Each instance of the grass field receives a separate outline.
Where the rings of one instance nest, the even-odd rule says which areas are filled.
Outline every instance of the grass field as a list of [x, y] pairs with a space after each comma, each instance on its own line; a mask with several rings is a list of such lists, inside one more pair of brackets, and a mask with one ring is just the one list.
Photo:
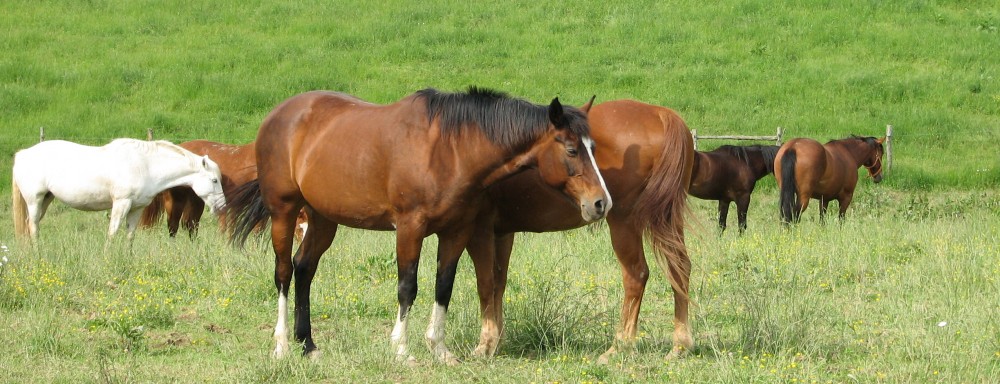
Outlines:
[[[0, 195], [9, 196], [12, 153], [38, 141], [39, 126], [47, 137], [100, 145], [116, 137], [143, 137], [150, 127], [157, 137], [178, 142], [198, 138], [239, 144], [253, 140], [257, 126], [271, 108], [289, 96], [315, 88], [344, 91], [375, 102], [390, 103], [426, 86], [456, 91], [472, 84], [496, 88], [541, 104], [558, 95], [564, 103], [631, 98], [674, 108], [701, 134], [770, 135], [780, 125], [789, 137], [810, 137], [823, 141], [857, 134], [878, 136], [894, 125], [894, 170], [880, 186], [863, 179], [845, 223], [820, 225], [812, 207], [802, 224], [788, 231], [778, 228], [774, 179], [765, 179], [754, 197], [747, 236], [715, 235], [714, 203], [695, 200], [688, 240], [694, 266], [692, 277], [694, 352], [685, 360], [664, 362], [672, 331], [669, 286], [658, 273], [649, 282], [637, 350], [603, 367], [593, 362], [611, 341], [621, 296], [620, 277], [605, 229], [522, 235], [516, 245], [507, 297], [507, 331], [496, 359], [467, 359], [478, 338], [478, 309], [471, 263], [463, 258], [449, 316], [448, 345], [466, 362], [456, 368], [434, 364], [419, 343], [432, 302], [433, 254], [424, 254], [410, 340], [420, 365], [410, 368], [392, 362], [388, 339], [396, 309], [393, 234], [344, 229], [322, 263], [313, 292], [314, 334], [324, 356], [318, 360], [271, 360], [275, 300], [272, 257], [264, 244], [240, 252], [227, 247], [210, 219], [198, 240], [166, 240], [165, 230], [140, 232], [131, 248], [120, 238], [106, 244], [107, 214], [82, 213], [55, 203], [42, 223], [43, 241], [36, 251], [15, 242], [10, 223], [1, 225], [0, 310], [0, 382], [643, 382], [991, 382], [1000, 377], [1000, 281], [1000, 66], [1000, 7], [990, 1], [697, 2], [468, 2], [68, 1], [36, 2], [13, 0], [0, 3], [0, 139]], [[0, 217], [10, 216], [10, 199], [1, 198]]]

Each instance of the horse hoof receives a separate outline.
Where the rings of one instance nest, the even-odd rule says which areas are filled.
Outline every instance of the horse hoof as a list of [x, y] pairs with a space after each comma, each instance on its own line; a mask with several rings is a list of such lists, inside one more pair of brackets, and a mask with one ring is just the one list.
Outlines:
[[472, 356], [478, 358], [490, 358], [494, 356], [496, 351], [496, 347], [492, 348], [485, 344], [481, 344], [476, 347], [472, 353]]
[[610, 363], [611, 358], [617, 354], [617, 351], [613, 347], [601, 355], [599, 357], [596, 362], [599, 365], [606, 365]]
[[411, 355], [396, 355], [396, 361], [401, 364], [408, 367], [415, 367], [419, 365], [415, 357]]
[[305, 355], [304, 356], [310, 360], [315, 362], [319, 360], [322, 356], [322, 352], [320, 350], [316, 349], [305, 353]]
[[686, 357], [689, 353], [689, 349], [682, 347], [676, 347], [671, 350], [671, 352], [664, 358], [668, 361], [677, 360]]

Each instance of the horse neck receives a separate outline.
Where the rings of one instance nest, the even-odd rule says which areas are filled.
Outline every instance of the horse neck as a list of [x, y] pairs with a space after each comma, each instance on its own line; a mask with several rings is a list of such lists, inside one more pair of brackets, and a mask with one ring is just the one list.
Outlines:
[[192, 184], [192, 179], [195, 174], [200, 171], [200, 163], [195, 159], [182, 153], [174, 152], [166, 149], [162, 149], [154, 155], [149, 157], [147, 164], [148, 176], [151, 180], [158, 183], [157, 188], [163, 189]]
[[773, 173], [773, 160], [769, 162], [760, 151], [748, 151], [745, 152], [747, 156], [748, 164], [752, 171], [755, 179], [759, 179], [768, 174]]
[[861, 167], [870, 156], [873, 149], [867, 143], [862, 140], [849, 139], [838, 143], [840, 147], [850, 154], [851, 159], [856, 163], [856, 167]]

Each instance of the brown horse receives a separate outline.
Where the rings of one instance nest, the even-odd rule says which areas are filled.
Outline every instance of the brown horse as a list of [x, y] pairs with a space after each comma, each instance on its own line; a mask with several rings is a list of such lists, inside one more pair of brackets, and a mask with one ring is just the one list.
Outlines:
[[[589, 114], [593, 138], [596, 144], [595, 157], [616, 207], [608, 213], [607, 220], [614, 252], [620, 264], [625, 292], [621, 313], [622, 323], [609, 350], [599, 359], [604, 363], [619, 350], [631, 347], [636, 339], [639, 311], [649, 273], [643, 247], [643, 235], [649, 239], [656, 262], [667, 276], [674, 292], [674, 346], [668, 357], [677, 357], [692, 347], [693, 342], [688, 323], [688, 295], [690, 263], [684, 241], [684, 216], [687, 211], [686, 192], [691, 176], [694, 154], [692, 137], [683, 120], [672, 110], [629, 100], [605, 102], [594, 107]], [[495, 353], [503, 327], [503, 297], [506, 285], [508, 266], [516, 232], [542, 232], [567, 230], [584, 225], [577, 208], [556, 191], [546, 186], [538, 172], [527, 171], [494, 185], [489, 191], [491, 205], [480, 213], [477, 232], [468, 248], [476, 269], [483, 324], [479, 343], [474, 351], [475, 355], [490, 356]]]
[[[231, 198], [236, 188], [241, 185], [257, 178], [255, 155], [253, 143], [242, 145], [232, 145], [203, 140], [192, 140], [178, 145], [196, 154], [210, 157], [218, 163], [222, 176], [222, 189], [227, 199]], [[168, 231], [170, 237], [175, 237], [182, 222], [190, 237], [194, 237], [197, 233], [201, 217], [204, 211], [204, 203], [189, 187], [176, 187], [160, 193], [143, 212], [140, 224], [141, 228], [149, 228], [156, 224], [164, 211], [168, 212]], [[225, 216], [220, 213], [220, 225], [225, 229]]]
[[857, 168], [864, 166], [876, 184], [882, 180], [883, 138], [852, 136], [844, 139], [836, 140], [823, 144], [811, 139], [803, 138], [793, 139], [781, 146], [774, 161], [775, 174], [780, 190], [780, 208], [783, 223], [798, 222], [801, 214], [807, 207], [810, 198], [820, 199], [820, 220], [824, 218], [830, 200], [837, 200], [839, 204], [839, 218], [843, 219], [852, 199], [858, 178]]
[[[406, 337], [408, 316], [417, 292], [417, 269], [423, 238], [436, 233], [439, 239], [435, 302], [425, 340], [436, 359], [450, 364], [458, 362], [444, 344], [445, 320], [459, 257], [475, 231], [474, 223], [489, 186], [527, 168], [536, 168], [546, 184], [561, 191], [563, 201], [572, 201], [578, 221], [590, 222], [603, 218], [610, 207], [609, 197], [593, 159], [586, 112], [590, 103], [581, 109], [562, 106], [556, 98], [549, 106], [535, 105], [494, 91], [472, 88], [466, 93], [442, 93], [432, 89], [421, 90], [391, 105], [376, 105], [343, 93], [316, 91], [293, 96], [274, 109], [263, 121], [257, 137], [258, 180], [247, 184], [230, 202], [235, 243], [242, 244], [256, 224], [271, 220], [271, 240], [276, 255], [275, 284], [279, 294], [275, 356], [283, 356], [289, 351], [286, 325], [288, 289], [295, 274], [295, 335], [307, 356], [317, 349], [311, 334], [309, 298], [310, 286], [322, 253], [331, 245], [339, 224], [370, 230], [396, 230], [399, 312], [390, 338], [398, 360], [410, 360]], [[304, 206], [309, 216], [309, 229], [293, 260], [291, 237], [296, 214]]]
[[779, 147], [755, 145], [751, 146], [740, 146], [724, 145], [710, 152], [696, 152], [691, 184], [688, 193], [703, 200], [718, 200], [719, 226], [723, 232], [726, 228], [729, 207], [731, 202], [735, 202], [737, 207], [739, 230], [741, 235], [746, 229], [747, 213], [751, 195], [757, 181], [763, 177], [774, 172], [774, 159]]

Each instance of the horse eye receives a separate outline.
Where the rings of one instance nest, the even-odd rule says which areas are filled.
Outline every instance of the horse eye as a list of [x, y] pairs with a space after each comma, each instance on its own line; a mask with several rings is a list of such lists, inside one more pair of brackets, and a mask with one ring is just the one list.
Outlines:
[[218, 179], [214, 178], [212, 178], [211, 181], [213, 183], [218, 183]]
[[576, 157], [578, 154], [578, 152], [576, 148], [572, 147], [568, 147], [567, 150], [567, 154], [571, 157]]

